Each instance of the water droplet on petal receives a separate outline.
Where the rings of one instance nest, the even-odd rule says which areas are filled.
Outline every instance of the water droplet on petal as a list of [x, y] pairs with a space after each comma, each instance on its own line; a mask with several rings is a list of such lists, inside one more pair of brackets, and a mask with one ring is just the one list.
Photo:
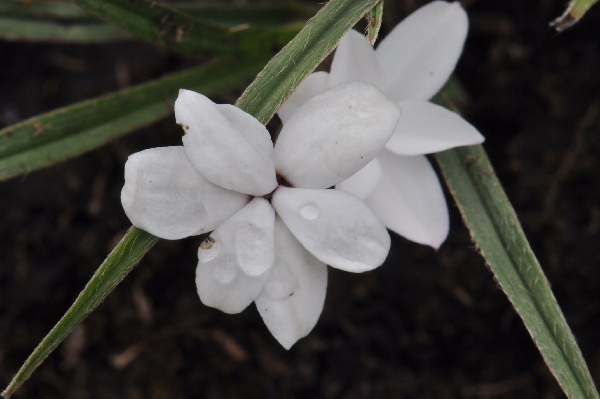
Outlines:
[[231, 282], [234, 278], [236, 274], [236, 268], [232, 261], [226, 261], [224, 262], [220, 262], [217, 266], [214, 271], [214, 276], [219, 282], [223, 284], [227, 284]]
[[220, 245], [212, 236], [207, 237], [201, 244], [198, 253], [199, 260], [202, 264], [210, 261], [216, 257], [219, 253]]
[[261, 275], [270, 268], [273, 262], [274, 254], [273, 242], [269, 242], [269, 236], [261, 229], [252, 225], [247, 225], [236, 230], [236, 251], [239, 264], [243, 271], [248, 275], [253, 277]]
[[299, 212], [301, 216], [308, 220], [312, 220], [316, 219], [319, 215], [320, 211], [318, 207], [314, 204], [310, 203], [305, 205], [300, 208]]
[[299, 287], [299, 277], [288, 268], [282, 265], [275, 268], [272, 273], [265, 287], [266, 293], [274, 299], [283, 300], [293, 295]]

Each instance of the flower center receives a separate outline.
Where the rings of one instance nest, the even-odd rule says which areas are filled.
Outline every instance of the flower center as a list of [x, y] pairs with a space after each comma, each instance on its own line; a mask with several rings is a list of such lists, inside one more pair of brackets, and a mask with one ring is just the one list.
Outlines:
[[286, 181], [284, 177], [278, 174], [277, 173], [276, 177], [278, 185], [273, 191], [263, 196], [263, 198], [271, 202], [272, 197], [275, 190], [276, 191], [280, 186], [289, 187], [293, 187], [290, 183]]

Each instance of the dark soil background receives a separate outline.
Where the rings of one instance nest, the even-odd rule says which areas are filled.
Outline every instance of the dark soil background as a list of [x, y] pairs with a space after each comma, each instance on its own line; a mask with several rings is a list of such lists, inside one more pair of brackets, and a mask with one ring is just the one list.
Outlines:
[[[329, 269], [329, 286], [324, 312], [312, 333], [287, 352], [272, 338], [253, 305], [239, 315], [228, 315], [201, 305], [194, 283], [198, 238], [158, 243], [116, 290], [73, 333], [28, 380], [14, 398], [212, 398], [560, 398], [564, 397], [522, 324], [475, 249], [450, 197], [451, 234], [438, 252], [393, 235], [393, 247], [386, 263], [375, 271], [357, 275]], [[472, 0], [465, 3], [472, 24], [465, 50], [456, 72], [471, 97], [462, 108], [466, 116], [487, 138], [485, 145], [596, 380], [600, 384], [600, 27], [600, 8], [594, 8], [577, 26], [557, 36], [547, 23], [562, 13], [567, 0]], [[30, 352], [59, 319], [130, 224], [119, 202], [124, 162], [129, 154], [149, 147], [180, 144], [181, 131], [171, 118], [68, 162], [0, 183], [0, 385], [6, 385]], [[26, 118], [196, 64], [198, 60], [135, 42], [95, 46], [32, 44], [0, 41], [0, 128]], [[425, 1], [387, 1], [385, 7], [384, 33]], [[243, 88], [213, 98], [218, 102], [233, 103]]]

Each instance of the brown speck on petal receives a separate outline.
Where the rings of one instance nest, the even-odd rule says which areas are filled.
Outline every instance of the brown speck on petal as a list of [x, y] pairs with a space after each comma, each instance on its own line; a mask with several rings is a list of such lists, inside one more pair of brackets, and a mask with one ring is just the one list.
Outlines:
[[216, 242], [212, 236], [210, 236], [207, 238], [201, 243], [200, 248], [200, 249], [204, 250], [208, 250], [212, 248]]

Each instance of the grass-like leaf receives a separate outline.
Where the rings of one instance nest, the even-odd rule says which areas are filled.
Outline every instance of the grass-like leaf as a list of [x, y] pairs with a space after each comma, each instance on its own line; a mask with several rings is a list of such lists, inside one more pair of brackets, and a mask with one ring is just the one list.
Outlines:
[[[292, 92], [318, 65], [334, 48], [344, 34], [376, 4], [379, 0], [330, 0], [287, 46], [273, 58], [239, 99], [236, 105], [254, 116], [263, 123], [267, 123], [279, 106]], [[52, 351], [86, 315], [99, 305], [102, 300], [133, 267], [149, 249], [153, 245], [155, 238], [139, 229], [132, 228], [126, 238], [141, 235], [145, 238], [144, 245], [131, 246], [127, 257], [116, 257], [114, 250], [86, 287], [98, 287], [93, 296], [81, 294], [73, 305], [27, 359], [2, 395], [6, 398], [10, 397]], [[113, 284], [100, 285], [97, 280], [102, 279], [104, 275], [118, 276]], [[116, 248], [122, 248], [127, 244], [122, 240]]]
[[118, 28], [101, 22], [93, 21], [85, 21], [69, 24], [55, 21], [27, 19], [11, 17], [0, 17], [0, 38], [6, 40], [39, 42], [90, 43], [101, 43], [125, 40], [133, 37]]
[[256, 4], [241, 5], [205, 3], [183, 3], [179, 2], [167, 3], [182, 12], [209, 23], [232, 27], [247, 24], [253, 26], [265, 26], [280, 25], [297, 21], [305, 21], [314, 15], [318, 9], [303, 3], [298, 3], [287, 0], [283, 1], [278, 4], [270, 4], [266, 5]]
[[5, 17], [9, 16], [13, 17], [32, 18], [45, 18], [72, 22], [79, 21], [97, 21], [97, 18], [91, 16], [82, 9], [69, 1], [61, 0], [28, 1], [24, 0], [3, 0], [0, 3], [0, 14]]
[[[207, 22], [229, 26], [247, 23], [251, 25], [278, 25], [297, 20], [308, 19], [316, 13], [317, 8], [303, 3], [298, 3], [291, 0], [287, 0], [277, 4], [259, 4], [237, 5], [226, 3], [185, 2], [177, 1], [161, 1], [164, 3], [182, 12]], [[89, 21], [99, 21], [96, 17], [92, 16], [80, 7], [67, 0], [46, 0], [42, 1], [10, 0], [3, 0], [0, 4], [0, 15], [27, 18], [48, 18], [66, 22]]]
[[272, 54], [274, 49], [281, 48], [291, 40], [298, 31], [301, 24], [291, 24], [273, 27], [254, 27], [247, 24], [231, 27], [227, 27], [200, 19], [178, 10], [171, 6], [151, 0], [73, 0], [73, 2], [95, 16], [130, 33], [139, 38], [177, 51], [239, 57], [245, 54]]
[[180, 88], [187, 88], [208, 95], [242, 85], [251, 80], [267, 61], [263, 60], [250, 63], [229, 62], [196, 68], [168, 76], [164, 78], [46, 113], [0, 130], [0, 180], [2, 180], [60, 162], [99, 147], [109, 141], [152, 123], [168, 115], [173, 112], [173, 104]]
[[[21, 0], [3, 0], [0, 4], [0, 38], [7, 40], [76, 43], [100, 43], [121, 40], [136, 39], [134, 35], [105, 22], [90, 14], [75, 4], [61, 0], [49, 0], [26, 3]], [[236, 6], [229, 4], [210, 4], [182, 2], [166, 3], [182, 12], [211, 25], [220, 25], [222, 29], [247, 25], [259, 27], [282, 25], [305, 20], [316, 13], [316, 8], [290, 2], [274, 5], [258, 5]], [[284, 27], [283, 30], [288, 31], [290, 27]], [[297, 31], [301, 27], [296, 25]]]
[[368, 13], [366, 17], [367, 21], [367, 25], [366, 32], [367, 39], [372, 46], [374, 45], [378, 37], [379, 31], [380, 30], [383, 18], [383, 11], [384, 1], [382, 0]]
[[[458, 206], [473, 239], [499, 284], [520, 316], [547, 364], [569, 399], [598, 399], [599, 397], [589, 371], [573, 335], [550, 288], [549, 284], [527, 240], [513, 208], [496, 176], [485, 151], [481, 145], [457, 148], [435, 154], [436, 158], [449, 188]], [[442, 104], [452, 107], [448, 101], [441, 100]]]
[[599, 1], [597, 0], [571, 0], [568, 5], [564, 13], [550, 24], [553, 27], [559, 32], [561, 32], [568, 28], [569, 28], [576, 24], [593, 5]]

